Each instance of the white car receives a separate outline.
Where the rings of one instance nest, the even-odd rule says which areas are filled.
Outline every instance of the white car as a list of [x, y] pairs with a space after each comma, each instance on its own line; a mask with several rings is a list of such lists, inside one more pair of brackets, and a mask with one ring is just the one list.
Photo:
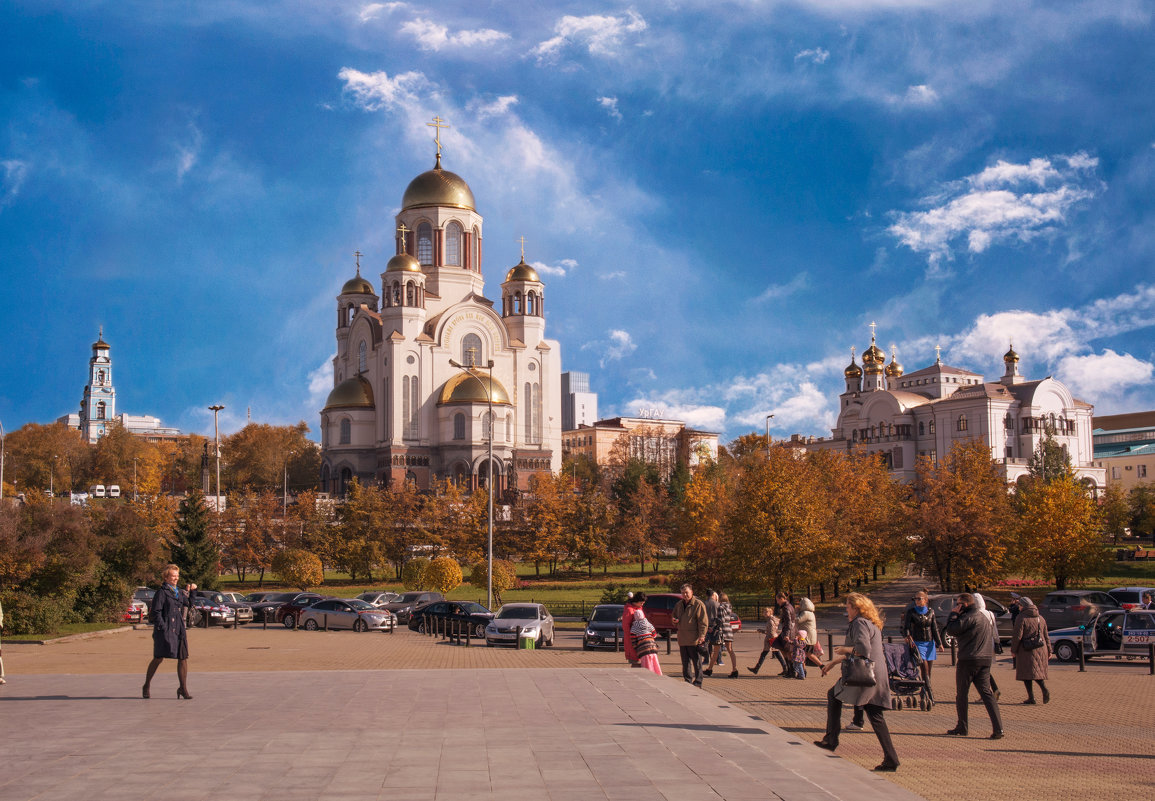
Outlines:
[[554, 620], [545, 606], [539, 603], [509, 603], [503, 605], [485, 629], [486, 646], [501, 644], [517, 645], [517, 637], [531, 637], [536, 640], [536, 646], [552, 646], [554, 639]]
[[1048, 631], [1054, 656], [1061, 661], [1077, 661], [1080, 647], [1084, 654], [1084, 658], [1112, 656], [1144, 657], [1149, 655], [1149, 646], [1155, 642], [1155, 610], [1120, 610], [1104, 611], [1087, 624]]

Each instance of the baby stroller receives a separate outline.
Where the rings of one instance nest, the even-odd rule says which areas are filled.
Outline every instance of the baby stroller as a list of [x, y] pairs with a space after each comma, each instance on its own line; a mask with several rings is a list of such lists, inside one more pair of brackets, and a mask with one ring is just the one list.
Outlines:
[[916, 649], [903, 641], [895, 643], [884, 643], [883, 647], [888, 669], [888, 681], [892, 696], [892, 706], [895, 711], [904, 707], [911, 708], [917, 707], [926, 712], [934, 706], [934, 700], [922, 677], [920, 666], [922, 658]]

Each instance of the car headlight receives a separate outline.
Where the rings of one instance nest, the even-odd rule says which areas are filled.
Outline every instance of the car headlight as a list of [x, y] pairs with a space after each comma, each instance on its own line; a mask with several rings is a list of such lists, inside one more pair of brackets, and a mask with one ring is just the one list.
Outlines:
[[597, 632], [592, 629], [587, 629], [585, 633], [588, 636], [596, 636]]

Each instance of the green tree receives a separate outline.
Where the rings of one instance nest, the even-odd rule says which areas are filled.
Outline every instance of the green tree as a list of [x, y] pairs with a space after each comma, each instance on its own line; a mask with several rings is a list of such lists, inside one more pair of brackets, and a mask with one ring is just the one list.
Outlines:
[[272, 560], [271, 570], [284, 581], [304, 591], [322, 584], [324, 579], [322, 563], [319, 557], [309, 552], [297, 549], [286, 549], [277, 553]]
[[1147, 538], [1155, 538], [1155, 484], [1145, 483], [1132, 488], [1128, 496], [1131, 513], [1130, 520], [1131, 533], [1136, 536]]
[[425, 572], [430, 562], [431, 561], [423, 557], [415, 557], [406, 562], [402, 571], [402, 584], [406, 590], [415, 591], [427, 589], [425, 582]]
[[1085, 487], [1071, 475], [1057, 477], [1046, 483], [1036, 482], [1021, 490], [1017, 499], [1018, 510], [1016, 564], [1024, 574], [1052, 578], [1060, 591], [1066, 589], [1069, 581], [1103, 575], [1106, 564], [1100, 531], [1101, 527], [1095, 503], [1086, 492]]
[[[508, 560], [494, 559], [493, 564], [493, 580], [492, 587], [495, 605], [500, 606], [502, 602], [502, 594], [518, 585], [518, 580], [515, 565]], [[486, 561], [481, 561], [472, 568], [470, 576], [470, 584], [482, 590], [488, 590], [488, 571]]]
[[1127, 494], [1117, 485], [1107, 485], [1100, 501], [1100, 512], [1103, 533], [1112, 538], [1113, 543], [1118, 544], [1120, 537], [1126, 534], [1131, 518], [1131, 512]]
[[218, 584], [220, 557], [220, 546], [210, 533], [209, 514], [205, 505], [203, 495], [198, 491], [193, 491], [181, 502], [177, 523], [173, 533], [174, 541], [171, 548], [171, 561], [180, 568], [183, 579], [196, 584], [203, 589], [215, 589]]
[[462, 584], [463, 576], [461, 568], [457, 561], [449, 557], [438, 557], [429, 562], [424, 571], [423, 582], [425, 588], [447, 594]]
[[1044, 436], [1028, 461], [1028, 469], [1030, 476], [1048, 483], [1064, 477], [1074, 475], [1068, 451], [1055, 439], [1053, 429], [1049, 426], [1045, 429]]

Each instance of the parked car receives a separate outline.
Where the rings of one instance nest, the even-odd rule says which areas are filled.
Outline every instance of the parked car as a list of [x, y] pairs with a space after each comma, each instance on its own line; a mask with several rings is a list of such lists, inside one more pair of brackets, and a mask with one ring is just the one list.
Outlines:
[[135, 598], [130, 599], [122, 615], [122, 622], [144, 623], [148, 620], [149, 610], [149, 605], [144, 601], [139, 599]]
[[1037, 606], [1049, 629], [1054, 629], [1080, 625], [1087, 622], [1103, 612], [1122, 607], [1106, 592], [1083, 590], [1062, 590], [1048, 593]]
[[271, 596], [283, 594], [275, 591], [258, 591], [240, 596], [240, 599], [249, 604], [254, 604], [262, 602], [269, 599]]
[[396, 615], [400, 623], [407, 624], [411, 613], [415, 608], [437, 601], [446, 600], [441, 592], [415, 591], [405, 593], [395, 600], [381, 605], [379, 608], [387, 609]]
[[381, 606], [396, 600], [401, 597], [399, 593], [384, 591], [378, 592], [366, 592], [356, 596], [357, 599], [362, 600], [375, 606]]
[[155, 589], [147, 587], [137, 587], [134, 592], [132, 597], [133, 601], [140, 601], [144, 603], [147, 609], [151, 608], [152, 602], [156, 592]]
[[[199, 590], [194, 592], [191, 601], [190, 626], [204, 626], [206, 619], [209, 626], [217, 626], [230, 627], [236, 625], [236, 614], [234, 610], [222, 603], [217, 603], [214, 599], [203, 594]], [[217, 595], [215, 592], [210, 595]]]
[[594, 607], [588, 618], [582, 618], [586, 624], [583, 636], [583, 650], [590, 650], [600, 647], [615, 647], [615, 642], [623, 643], [622, 617], [624, 610], [624, 605], [618, 604], [600, 604]]
[[464, 633], [464, 629], [455, 628], [461, 626], [468, 626], [472, 636], [484, 639], [486, 626], [493, 620], [494, 614], [482, 605], [474, 602], [438, 601], [416, 608], [411, 613], [408, 620], [408, 629], [424, 633], [431, 629], [436, 632], [453, 632], [459, 630]]
[[677, 602], [681, 600], [681, 596], [676, 593], [660, 593], [648, 595], [642, 608], [646, 616], [654, 626], [660, 636], [667, 637], [677, 632], [677, 625], [673, 620], [672, 612]]
[[539, 645], [552, 646], [554, 639], [554, 619], [543, 604], [537, 603], [509, 603], [503, 605], [485, 629], [484, 634], [487, 646], [493, 646], [499, 644], [511, 644], [516, 646], [519, 627], [522, 636], [533, 636]]
[[252, 622], [254, 617], [253, 607], [243, 600], [243, 596], [237, 593], [232, 593], [196, 590], [197, 593], [204, 593], [218, 603], [223, 604], [233, 609], [236, 614], [236, 624], [240, 625]]
[[1077, 661], [1081, 647], [1085, 659], [1106, 656], [1148, 656], [1150, 644], [1155, 643], [1155, 611], [1134, 609], [1130, 610], [1117, 609], [1102, 612], [1085, 624], [1048, 631], [1052, 649], [1056, 658], [1062, 661]]
[[1142, 598], [1145, 593], [1151, 593], [1155, 598], [1155, 588], [1147, 587], [1118, 587], [1106, 592], [1124, 609], [1127, 610], [1141, 606], [1143, 602]]
[[299, 612], [300, 625], [308, 631], [314, 631], [327, 626], [330, 629], [349, 629], [360, 632], [372, 630], [392, 630], [396, 625], [396, 616], [391, 613], [359, 599], [345, 599], [330, 598], [317, 601]]
[[290, 600], [278, 607], [275, 614], [276, 620], [287, 628], [293, 628], [298, 624], [300, 613], [305, 609], [312, 606], [316, 602], [330, 597], [311, 592], [300, 592], [294, 594]]
[[[983, 593], [983, 599], [987, 609], [994, 614], [1000, 640], [1009, 642], [1013, 634], [1014, 621], [1008, 608], [998, 601]], [[946, 634], [943, 630], [952, 611], [957, 594], [935, 594], [928, 597], [928, 603], [933, 610], [945, 644], [949, 647], [950, 643], [953, 638]]]
[[[248, 602], [253, 609], [255, 622], [273, 623], [277, 621], [276, 611], [284, 604], [292, 600], [299, 593], [291, 592], [265, 592], [261, 593], [254, 593], [248, 596]], [[254, 596], [264, 596], [257, 600], [253, 600]]]

